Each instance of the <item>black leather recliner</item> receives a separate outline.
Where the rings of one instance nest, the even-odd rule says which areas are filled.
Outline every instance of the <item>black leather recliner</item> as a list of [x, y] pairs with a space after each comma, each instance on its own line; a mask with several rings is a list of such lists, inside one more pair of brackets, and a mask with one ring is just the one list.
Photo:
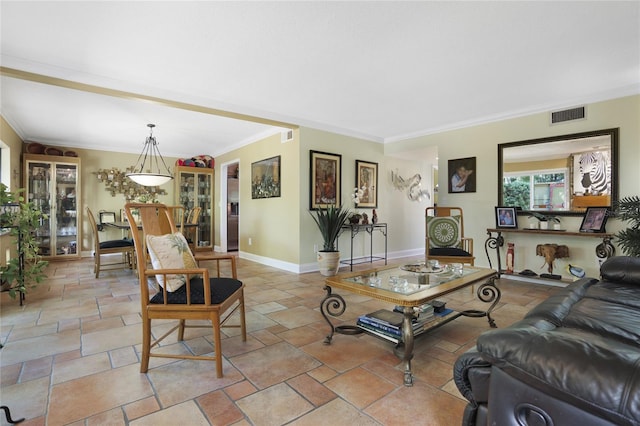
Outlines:
[[462, 395], [469, 401], [464, 414], [463, 425], [640, 425], [640, 258], [628, 257], [612, 257], [601, 266], [601, 279], [584, 278], [559, 291], [530, 311], [524, 319], [506, 328], [488, 331], [479, 337], [475, 348], [461, 355], [454, 366], [454, 379]]

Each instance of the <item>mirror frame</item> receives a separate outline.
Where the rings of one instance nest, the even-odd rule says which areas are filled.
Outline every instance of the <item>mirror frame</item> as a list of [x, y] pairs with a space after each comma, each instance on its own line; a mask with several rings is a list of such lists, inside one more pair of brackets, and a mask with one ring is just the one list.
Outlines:
[[[503, 206], [503, 172], [504, 150], [508, 148], [529, 145], [540, 144], [593, 137], [598, 136], [609, 136], [611, 140], [611, 205], [607, 208], [612, 209], [614, 204], [618, 201], [618, 179], [619, 169], [618, 165], [619, 151], [619, 128], [612, 128], [607, 129], [564, 135], [498, 144], [498, 206]], [[560, 216], [580, 216], [584, 215], [585, 211], [567, 210], [548, 210], [544, 213]], [[529, 211], [518, 210], [519, 215], [529, 214]]]

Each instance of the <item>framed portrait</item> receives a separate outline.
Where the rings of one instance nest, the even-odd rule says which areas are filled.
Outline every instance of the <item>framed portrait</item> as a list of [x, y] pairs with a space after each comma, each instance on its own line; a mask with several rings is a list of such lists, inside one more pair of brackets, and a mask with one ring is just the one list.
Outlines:
[[377, 194], [378, 172], [378, 163], [356, 160], [356, 188], [362, 192], [359, 198], [359, 203], [355, 203], [355, 208], [377, 208]]
[[315, 210], [333, 205], [333, 206], [341, 206], [341, 155], [315, 151], [310, 151], [310, 209]]
[[517, 220], [517, 211], [516, 207], [507, 207], [497, 206], [495, 210], [496, 228], [518, 229]]
[[449, 193], [467, 193], [476, 192], [476, 157], [448, 160], [448, 183]]
[[604, 233], [606, 223], [609, 213], [608, 207], [587, 207], [587, 209], [579, 230], [581, 232]]
[[114, 212], [110, 212], [103, 211], [99, 212], [99, 220], [100, 224], [111, 223], [115, 223], [116, 221], [116, 213]]
[[255, 162], [251, 164], [251, 185], [252, 199], [271, 198], [281, 196], [281, 177], [280, 173], [281, 165], [281, 156], [276, 156], [270, 158]]

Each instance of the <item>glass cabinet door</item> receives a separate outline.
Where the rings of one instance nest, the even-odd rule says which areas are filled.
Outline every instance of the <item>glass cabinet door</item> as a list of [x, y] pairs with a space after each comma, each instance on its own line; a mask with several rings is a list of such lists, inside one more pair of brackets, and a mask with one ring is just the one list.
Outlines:
[[55, 250], [55, 255], [63, 255], [76, 254], [78, 237], [77, 232], [78, 227], [77, 218], [77, 203], [76, 199], [77, 181], [77, 165], [59, 164], [55, 165], [56, 175], [56, 198], [55, 227], [56, 231]]
[[195, 241], [195, 250], [208, 250], [213, 248], [214, 240], [214, 224], [212, 211], [213, 195], [213, 169], [208, 169], [185, 167], [178, 166], [176, 169], [177, 178], [176, 179], [177, 189], [176, 194], [177, 200], [177, 204], [184, 206], [187, 211], [191, 210], [196, 207], [200, 207], [201, 211], [199, 216], [198, 223], [197, 241]]
[[37, 244], [40, 255], [45, 256], [51, 255], [51, 234], [50, 230], [51, 210], [51, 195], [50, 191], [51, 185], [51, 180], [52, 164], [48, 163], [38, 163], [34, 162], [28, 164], [28, 172], [27, 193], [28, 201], [33, 203], [34, 207], [42, 212], [46, 217], [39, 219], [39, 226], [34, 230]]
[[40, 220], [39, 225], [34, 231], [40, 255], [47, 257], [63, 256], [67, 257], [72, 256], [79, 257], [80, 251], [78, 244], [81, 239], [79, 235], [81, 227], [79, 220], [78, 198], [79, 190], [79, 159], [54, 156], [36, 155], [25, 154], [25, 172], [27, 195], [28, 201], [33, 203], [34, 207], [41, 210], [46, 216]]

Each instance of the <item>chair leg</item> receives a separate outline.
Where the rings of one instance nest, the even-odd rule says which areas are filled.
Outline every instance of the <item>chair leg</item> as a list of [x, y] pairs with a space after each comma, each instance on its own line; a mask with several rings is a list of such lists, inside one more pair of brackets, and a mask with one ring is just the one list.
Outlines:
[[184, 333], [186, 320], [182, 319], [180, 320], [179, 321], [179, 325], [177, 341], [183, 341], [184, 339]]
[[143, 330], [142, 347], [142, 351], [140, 371], [142, 373], [146, 373], [148, 370], [150, 353], [151, 339], [151, 320], [143, 316], [142, 326]]
[[221, 341], [220, 322], [220, 317], [219, 313], [214, 313], [211, 320], [213, 329], [214, 347], [215, 354], [216, 372], [217, 378], [223, 378], [222, 357]]
[[247, 339], [246, 327], [245, 312], [244, 296], [243, 291], [239, 299], [240, 307], [239, 311], [240, 317], [240, 321], [242, 337], [242, 341], [246, 341]]
[[95, 274], [96, 278], [99, 278], [100, 266], [100, 255], [97, 253], [95, 253]]

